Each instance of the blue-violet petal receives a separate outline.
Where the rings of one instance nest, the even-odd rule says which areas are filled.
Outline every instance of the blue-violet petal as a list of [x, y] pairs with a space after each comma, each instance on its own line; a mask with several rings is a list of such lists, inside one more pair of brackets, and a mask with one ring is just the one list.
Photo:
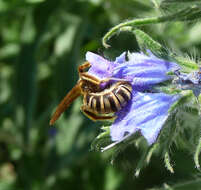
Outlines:
[[110, 130], [111, 130], [110, 134], [113, 141], [121, 141], [125, 135], [135, 133], [136, 131], [140, 131], [142, 135], [146, 138], [149, 144], [154, 143], [161, 129], [168, 117], [168, 111], [171, 106], [179, 97], [178, 95], [169, 95], [162, 93], [155, 93], [157, 94], [136, 92], [134, 93], [130, 104], [119, 112], [117, 114], [117, 118], [111, 126]]
[[114, 62], [106, 60], [106, 59], [96, 54], [91, 52], [87, 52], [86, 55], [86, 59], [91, 65], [91, 66], [88, 72], [90, 74], [97, 77], [97, 78], [102, 79], [112, 77], [113, 73], [115, 67], [124, 62], [125, 62], [125, 52], [123, 53], [118, 57], [116, 59]]
[[151, 84], [152, 85], [157, 84], [164, 81], [169, 80], [170, 78], [166, 73], [170, 71], [172, 71], [178, 69], [179, 67], [176, 63], [170, 62], [160, 59], [156, 57], [152, 54], [151, 56], [148, 56], [142, 53], [131, 53], [133, 54], [129, 54], [129, 60], [115, 67], [114, 70], [113, 77], [120, 78], [128, 79], [130, 81], [132, 78], [132, 84], [134, 89], [138, 90], [143, 89], [141, 90], [149, 89]]

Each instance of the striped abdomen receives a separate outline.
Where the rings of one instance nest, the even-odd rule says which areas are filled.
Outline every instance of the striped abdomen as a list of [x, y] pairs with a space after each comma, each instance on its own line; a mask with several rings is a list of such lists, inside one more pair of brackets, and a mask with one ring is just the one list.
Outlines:
[[118, 111], [124, 107], [128, 102], [131, 98], [132, 87], [130, 83], [126, 82], [118, 82], [114, 84], [110, 87], [111, 88], [105, 89], [101, 92], [85, 94], [84, 97], [83, 101], [85, 106], [92, 111], [99, 114], [104, 114], [113, 113]]

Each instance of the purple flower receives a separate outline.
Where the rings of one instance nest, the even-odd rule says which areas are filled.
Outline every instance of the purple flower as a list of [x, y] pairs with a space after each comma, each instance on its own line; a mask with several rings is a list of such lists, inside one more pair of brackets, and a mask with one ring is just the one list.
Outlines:
[[177, 87], [182, 90], [192, 90], [195, 96], [198, 97], [201, 93], [201, 69], [200, 67], [199, 71], [195, 71], [187, 74], [188, 73], [183, 73], [178, 70], [174, 71], [174, 72], [177, 77], [174, 81], [175, 84], [177, 84]]
[[123, 140], [128, 136], [133, 134], [137, 131], [140, 131], [142, 135], [146, 138], [149, 144], [151, 144], [155, 142], [159, 133], [161, 129], [168, 117], [168, 111], [171, 106], [174, 102], [178, 100], [179, 96], [177, 95], [169, 95], [162, 93], [144, 93], [145, 90], [150, 90], [152, 86], [164, 81], [168, 80], [171, 78], [165, 73], [179, 69], [179, 67], [176, 63], [170, 62], [160, 59], [156, 57], [152, 54], [146, 55], [142, 53], [129, 53], [127, 62], [125, 57], [126, 53], [121, 54], [114, 62], [106, 60], [100, 56], [90, 52], [87, 52], [86, 56], [86, 60], [90, 62], [92, 66], [91, 67], [88, 72], [93, 75], [101, 79], [107, 78], [109, 77], [129, 80], [133, 87], [132, 98], [126, 107], [116, 113], [117, 118], [111, 126], [110, 129], [110, 133], [112, 141], [119, 142]]
[[163, 125], [168, 117], [168, 111], [170, 107], [178, 98], [178, 96], [174, 96], [161, 93], [148, 93], [134, 92], [131, 102], [130, 106], [127, 106], [117, 113], [117, 118], [111, 127], [111, 136], [113, 141], [118, 141], [124, 138], [125, 134], [132, 134], [136, 132], [136, 131], [140, 131], [142, 135], [146, 138], [149, 144], [154, 143]]
[[98, 55], [91, 52], [87, 52], [86, 55], [86, 59], [91, 65], [91, 67], [88, 72], [92, 75], [96, 76], [97, 78], [102, 79], [110, 77], [112, 77], [115, 66], [116, 67], [120, 64], [125, 62], [125, 57], [126, 53], [125, 52], [120, 55], [120, 56], [116, 58], [115, 62], [109, 61]]
[[168, 72], [179, 68], [177, 64], [163, 60], [160, 59], [154, 56], [153, 54], [149, 53], [149, 56], [146, 55], [142, 53], [133, 53], [128, 55], [129, 61], [124, 62], [123, 64], [119, 64], [118, 66], [114, 68], [114, 77], [132, 79], [132, 84], [135, 90], [144, 90], [151, 86], [167, 80], [171, 77], [165, 74]]

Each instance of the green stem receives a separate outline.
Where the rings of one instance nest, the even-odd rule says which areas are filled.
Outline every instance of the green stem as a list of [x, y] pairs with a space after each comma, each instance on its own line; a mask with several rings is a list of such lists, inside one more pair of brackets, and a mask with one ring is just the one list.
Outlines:
[[191, 6], [193, 7], [183, 9], [180, 11], [179, 11], [176, 13], [166, 16], [153, 17], [149, 18], [136, 19], [124, 22], [117, 25], [110, 29], [105, 35], [102, 40], [102, 43], [105, 48], [111, 47], [106, 43], [108, 39], [114, 35], [117, 31], [123, 27], [132, 26], [132, 27], [136, 26], [140, 26], [150, 24], [155, 24], [164, 22], [169, 21], [177, 21], [190, 20], [194, 19], [195, 12], [197, 14], [201, 11], [199, 7], [195, 6]]
[[129, 21], [127, 21], [123, 23], [121, 23], [110, 29], [105, 35], [102, 40], [103, 45], [106, 49], [107, 48], [111, 46], [106, 43], [106, 41], [116, 33], [120, 28], [132, 25], [133, 26], [137, 26], [149, 24], [157, 23], [159, 22], [158, 18], [159, 20], [159, 17], [153, 17], [153, 18], [137, 19]]

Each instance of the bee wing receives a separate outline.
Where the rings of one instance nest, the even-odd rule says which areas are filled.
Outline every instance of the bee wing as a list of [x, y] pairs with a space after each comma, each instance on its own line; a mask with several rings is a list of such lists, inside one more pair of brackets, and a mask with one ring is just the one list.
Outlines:
[[50, 123], [50, 125], [53, 125], [55, 122], [60, 116], [69, 106], [77, 97], [81, 95], [81, 90], [79, 84], [79, 83], [73, 87], [70, 92], [67, 93], [67, 94], [60, 103], [57, 107], [56, 110], [51, 118]]

